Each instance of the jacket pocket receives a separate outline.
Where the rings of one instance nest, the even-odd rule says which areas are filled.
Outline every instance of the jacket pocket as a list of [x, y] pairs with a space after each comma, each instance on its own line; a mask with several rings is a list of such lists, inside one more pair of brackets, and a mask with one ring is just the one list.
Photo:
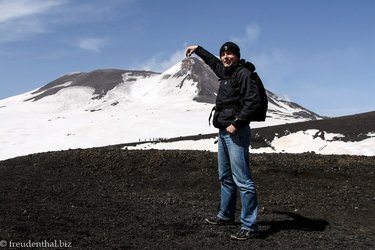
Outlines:
[[225, 128], [230, 125], [233, 121], [234, 120], [235, 110], [233, 109], [223, 109], [219, 111], [215, 111], [213, 119], [213, 125], [217, 128]]

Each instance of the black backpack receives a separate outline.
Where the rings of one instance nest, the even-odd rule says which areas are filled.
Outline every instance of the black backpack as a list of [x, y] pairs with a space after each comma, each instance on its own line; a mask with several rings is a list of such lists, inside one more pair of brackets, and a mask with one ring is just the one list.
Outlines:
[[260, 107], [256, 112], [251, 118], [250, 121], [265, 121], [268, 107], [268, 99], [267, 94], [261, 79], [258, 74], [254, 70], [254, 65], [249, 62], [244, 62], [242, 65], [246, 68], [251, 72], [251, 79], [255, 84], [257, 87], [259, 93], [261, 103]]

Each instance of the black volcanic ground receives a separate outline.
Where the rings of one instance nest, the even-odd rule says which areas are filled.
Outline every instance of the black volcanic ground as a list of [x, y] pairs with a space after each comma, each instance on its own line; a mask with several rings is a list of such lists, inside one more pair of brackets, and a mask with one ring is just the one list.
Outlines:
[[[0, 161], [0, 214], [0, 245], [16, 242], [51, 242], [58, 241], [69, 242], [76, 249], [259, 249], [375, 249], [375, 157], [338, 155], [298, 154], [251, 154], [251, 166], [258, 191], [260, 205], [259, 220], [261, 231], [260, 237], [244, 242], [231, 241], [228, 236], [239, 229], [239, 224], [232, 226], [212, 226], [204, 223], [204, 218], [216, 213], [219, 196], [219, 184], [217, 174], [217, 153], [202, 151], [135, 151], [121, 150], [120, 146], [71, 150], [36, 154]], [[374, 112], [351, 117], [336, 118], [313, 122], [323, 130], [327, 128], [354, 138], [373, 129]], [[307, 129], [303, 123], [261, 130], [265, 139], [273, 133], [300, 128]]]
[[200, 151], [131, 151], [112, 148], [72, 150], [31, 155], [0, 162], [0, 191], [1, 195], [0, 212], [0, 237], [6, 241], [48, 241], [61, 240], [69, 242], [77, 249], [106, 249], [111, 248], [134, 249], [250, 249], [255, 248], [278, 249], [374, 249], [375, 245], [375, 177], [375, 157], [343, 156], [325, 156], [313, 154], [260, 154], [251, 156], [253, 175], [257, 185], [260, 204], [259, 223], [262, 232], [259, 238], [243, 242], [229, 241], [229, 234], [238, 230], [239, 226], [213, 226], [204, 224], [204, 218], [215, 213], [218, 205], [219, 191], [215, 153]]

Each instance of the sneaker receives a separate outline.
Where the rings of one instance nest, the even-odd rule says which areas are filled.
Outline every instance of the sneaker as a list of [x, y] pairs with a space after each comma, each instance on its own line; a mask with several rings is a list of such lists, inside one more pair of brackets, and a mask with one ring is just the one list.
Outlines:
[[251, 238], [253, 238], [259, 236], [259, 231], [249, 230], [242, 229], [237, 233], [236, 234], [229, 236], [234, 240], [247, 240]]
[[221, 219], [216, 216], [214, 217], [210, 217], [205, 219], [205, 220], [208, 224], [215, 225], [230, 225], [234, 224], [234, 221], [232, 220], [225, 220]]

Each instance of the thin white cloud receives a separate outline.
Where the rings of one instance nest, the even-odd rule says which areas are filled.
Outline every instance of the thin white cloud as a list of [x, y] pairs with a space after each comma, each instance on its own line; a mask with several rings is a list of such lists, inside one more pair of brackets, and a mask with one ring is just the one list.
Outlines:
[[31, 35], [40, 34], [48, 31], [45, 21], [44, 23], [40, 18], [40, 16], [48, 12], [52, 9], [68, 2], [65, 0], [51, 0], [47, 1], [43, 0], [0, 0], [0, 42], [9, 42], [14, 41], [21, 40]]
[[94, 52], [100, 52], [103, 47], [103, 46], [107, 45], [108, 42], [107, 39], [103, 38], [94, 38], [90, 37], [92, 38], [80, 38], [77, 43], [76, 46], [82, 49]]
[[243, 36], [237, 37], [232, 37], [231, 40], [243, 46], [248, 45], [257, 41], [260, 35], [261, 29], [259, 25], [256, 23], [254, 22], [246, 26], [245, 34]]
[[160, 53], [154, 56], [143, 63], [142, 63], [140, 67], [144, 70], [149, 70], [157, 72], [162, 72], [166, 70], [181, 61], [185, 56], [185, 51], [183, 48], [182, 50], [178, 50], [168, 57], [165, 57]]
[[66, 0], [51, 0], [47, 1], [43, 0], [0, 0], [0, 24], [5, 22], [10, 21], [17, 19], [28, 17], [42, 13], [56, 6], [62, 5], [62, 4], [66, 3]]
[[0, 24], [0, 43], [3, 42], [9, 42], [21, 40], [33, 35], [45, 33], [47, 30], [45, 26], [37, 20], [30, 19], [28, 20], [17, 20]]

